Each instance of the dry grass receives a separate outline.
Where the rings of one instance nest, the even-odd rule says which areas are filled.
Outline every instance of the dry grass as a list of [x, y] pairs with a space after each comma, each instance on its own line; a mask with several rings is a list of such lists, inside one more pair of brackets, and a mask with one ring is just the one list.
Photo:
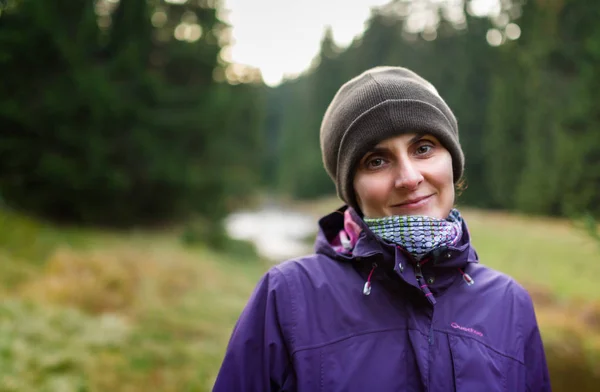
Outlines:
[[472, 235], [472, 240], [483, 263], [513, 276], [526, 287], [542, 287], [553, 293], [557, 300], [575, 299], [579, 302], [600, 301], [600, 289], [595, 278], [600, 275], [600, 250], [597, 243], [582, 230], [578, 229], [568, 220], [524, 216], [474, 210], [466, 210], [464, 214]]
[[[70, 229], [57, 229], [15, 216], [5, 217], [6, 228], [17, 227], [22, 224], [34, 229], [20, 232], [30, 236], [11, 236], [0, 229], [0, 238], [4, 243], [0, 250], [0, 275], [12, 277], [0, 292], [0, 328], [4, 333], [4, 339], [0, 339], [0, 366], [4, 367], [0, 391], [27, 391], [50, 390], [73, 391], [207, 391], [211, 388], [233, 325], [258, 279], [268, 266], [254, 256], [239, 257], [213, 252], [201, 247], [187, 248], [182, 245], [176, 232], [119, 232], [112, 233]], [[42, 243], [39, 236], [44, 236], [44, 248], [20, 251], [19, 247]], [[111, 320], [119, 339], [108, 340]]]

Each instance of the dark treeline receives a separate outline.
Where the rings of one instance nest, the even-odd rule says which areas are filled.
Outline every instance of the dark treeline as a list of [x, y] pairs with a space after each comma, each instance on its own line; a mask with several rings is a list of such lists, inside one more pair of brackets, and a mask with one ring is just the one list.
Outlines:
[[[0, 0], [0, 184], [0, 201], [7, 206], [55, 220], [100, 225], [132, 225], [168, 221], [199, 215], [214, 223], [265, 183], [277, 192], [304, 199], [333, 193], [333, 187], [322, 166], [319, 145], [319, 125], [328, 104], [341, 83], [376, 65], [402, 65], [415, 70], [433, 83], [456, 113], [466, 157], [467, 189], [461, 197], [461, 204], [553, 215], [600, 214], [600, 113], [598, 109], [600, 78], [600, 2], [593, 0], [500, 0], [501, 10], [492, 18], [471, 16], [466, 10], [470, 2], [432, 2], [428, 0], [398, 0], [373, 11], [365, 32], [344, 50], [336, 46], [331, 31], [325, 32], [319, 54], [308, 72], [273, 89], [266, 89], [256, 71], [226, 63], [220, 53], [229, 43], [229, 26], [219, 19], [219, 0], [100, 0], [75, 3], [68, 1]], [[523, 33], [516, 40], [515, 28]]]
[[[563, 0], [500, 1], [501, 11], [492, 18], [470, 16], [468, 2], [458, 7], [437, 6], [425, 1], [398, 1], [373, 11], [365, 33], [344, 50], [336, 47], [330, 30], [325, 33], [320, 52], [312, 68], [299, 78], [285, 83], [270, 92], [272, 103], [267, 124], [269, 133], [277, 136], [279, 164], [276, 171], [269, 173], [277, 189], [297, 197], [309, 198], [332, 193], [334, 189], [321, 165], [318, 140], [320, 121], [329, 102], [341, 84], [368, 68], [379, 65], [399, 65], [411, 68], [432, 82], [456, 114], [466, 161], [467, 189], [461, 197], [461, 203], [481, 207], [523, 211], [529, 213], [570, 216], [587, 212], [600, 217], [600, 73], [600, 2], [592, 0]], [[428, 23], [420, 26], [421, 32], [412, 33], [417, 8]]]
[[[0, 194], [6, 205], [55, 220], [104, 225], [126, 225], [161, 222], [180, 218], [194, 212], [215, 221], [227, 211], [227, 203], [247, 194], [259, 179], [261, 156], [264, 86], [254, 83], [236, 83], [234, 71], [228, 84], [222, 81], [228, 65], [220, 57], [220, 51], [228, 42], [228, 26], [218, 19], [219, 2], [212, 0], [176, 1], [155, 0], [97, 1], [70, 1], [11, 0], [0, 3], [0, 162]], [[241, 81], [251, 81], [253, 72], [245, 72]]]

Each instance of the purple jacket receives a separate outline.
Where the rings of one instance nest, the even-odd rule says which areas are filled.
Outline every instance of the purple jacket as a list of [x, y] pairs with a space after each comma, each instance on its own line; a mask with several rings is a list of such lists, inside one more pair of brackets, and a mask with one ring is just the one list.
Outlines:
[[[527, 292], [510, 277], [479, 264], [466, 227], [461, 241], [457, 246], [438, 249], [419, 269], [399, 248], [376, 237], [356, 214], [350, 210], [361, 231], [351, 252], [341, 252], [333, 244], [344, 224], [343, 209], [321, 219], [315, 254], [285, 262], [270, 269], [260, 281], [235, 327], [214, 387], [216, 392], [265, 391], [430, 391], [490, 392], [551, 391], [544, 351], [531, 299]], [[367, 279], [372, 289], [367, 296], [364, 290]]]

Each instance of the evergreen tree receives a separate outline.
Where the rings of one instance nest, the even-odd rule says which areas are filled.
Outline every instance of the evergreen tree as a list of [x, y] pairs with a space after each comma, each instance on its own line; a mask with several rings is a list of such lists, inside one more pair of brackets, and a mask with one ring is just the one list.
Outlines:
[[260, 168], [263, 88], [252, 84], [232, 85], [214, 82], [214, 72], [228, 66], [218, 59], [219, 52], [226, 43], [225, 26], [217, 17], [218, 3], [213, 6], [204, 1], [173, 2], [137, 0], [85, 2], [75, 6], [63, 0], [53, 3], [24, 0], [0, 14], [0, 70], [11, 79], [0, 87], [0, 95], [5, 98], [0, 105], [0, 131], [3, 141], [0, 147], [0, 192], [10, 206], [58, 220], [110, 225], [128, 225], [176, 219], [198, 212], [215, 222], [226, 213], [232, 198], [245, 197]]

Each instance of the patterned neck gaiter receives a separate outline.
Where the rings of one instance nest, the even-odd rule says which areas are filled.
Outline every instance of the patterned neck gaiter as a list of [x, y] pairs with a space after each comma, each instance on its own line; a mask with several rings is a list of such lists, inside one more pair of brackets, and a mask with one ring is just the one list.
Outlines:
[[402, 247], [418, 260], [431, 251], [439, 247], [444, 246], [456, 245], [462, 236], [462, 217], [457, 209], [452, 209], [449, 215], [446, 219], [441, 219], [424, 216], [392, 216], [380, 218], [364, 218], [366, 225], [379, 237]]

